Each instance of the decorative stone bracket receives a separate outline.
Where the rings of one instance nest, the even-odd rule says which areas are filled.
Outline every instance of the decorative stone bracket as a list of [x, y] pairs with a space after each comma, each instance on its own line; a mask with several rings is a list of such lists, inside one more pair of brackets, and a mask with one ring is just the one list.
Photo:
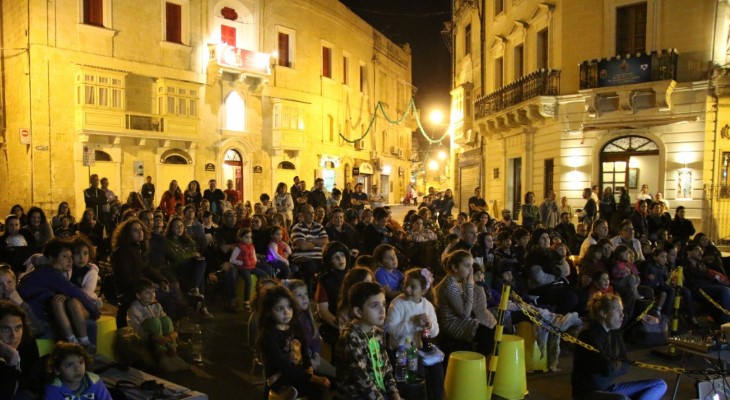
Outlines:
[[585, 104], [586, 110], [591, 117], [599, 117], [607, 113], [619, 111], [632, 114], [644, 109], [656, 108], [661, 112], [671, 111], [672, 105], [672, 101], [671, 97], [676, 85], [675, 80], [667, 80], [615, 87], [598, 88], [579, 91], [585, 96]]

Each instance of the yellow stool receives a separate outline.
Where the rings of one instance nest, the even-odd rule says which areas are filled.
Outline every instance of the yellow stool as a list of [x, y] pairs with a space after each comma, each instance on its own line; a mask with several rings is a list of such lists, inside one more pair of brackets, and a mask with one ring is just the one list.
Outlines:
[[526, 383], [524, 340], [521, 337], [513, 335], [504, 335], [498, 349], [499, 358], [497, 364], [493, 393], [505, 399], [522, 399], [528, 393]]
[[541, 353], [537, 342], [535, 339], [533, 326], [530, 322], [524, 321], [516, 324], [516, 335], [524, 339], [526, 371], [530, 373], [535, 372], [547, 372], [548, 370], [547, 352]]
[[[245, 300], [245, 293], [244, 291], [245, 287], [245, 283], [242, 278], [238, 278], [236, 284], [236, 291], [237, 295], [236, 300], [236, 308], [242, 308]], [[251, 298], [253, 298], [256, 289], [257, 279], [258, 281], [257, 275], [251, 274]], [[250, 301], [250, 297], [248, 300]]]
[[117, 328], [116, 324], [116, 320], [113, 316], [103, 315], [96, 321], [97, 329], [97, 339], [96, 343], [97, 349], [97, 354], [112, 360], [115, 360], [114, 349], [114, 342]]
[[445, 377], [444, 388], [444, 400], [460, 400], [483, 399], [487, 398], [486, 369], [486, 360], [484, 356], [478, 353], [467, 351], [457, 351], [451, 353]]
[[42, 357], [49, 354], [53, 351], [56, 342], [55, 339], [36, 339], [37, 349], [38, 347], [39, 352], [39, 356]]

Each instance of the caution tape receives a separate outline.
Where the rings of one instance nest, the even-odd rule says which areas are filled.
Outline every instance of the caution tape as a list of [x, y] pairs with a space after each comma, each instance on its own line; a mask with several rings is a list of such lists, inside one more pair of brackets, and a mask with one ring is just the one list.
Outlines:
[[[547, 321], [540, 317], [531, 305], [527, 303], [516, 293], [512, 292], [511, 295], [516, 304], [533, 323], [545, 329], [552, 334], [560, 336], [562, 340], [574, 344], [592, 352], [601, 353], [598, 349], [593, 346], [582, 341], [564, 332], [562, 332]], [[632, 365], [641, 368], [648, 369], [660, 372], [666, 372], [678, 374], [700, 374], [705, 372], [692, 371], [680, 368], [657, 365], [637, 361], [621, 360], [627, 362]], [[642, 313], [644, 316], [650, 307]]]
[[730, 311], [727, 310], [719, 304], [706, 293], [703, 289], [699, 289], [700, 292], [703, 297], [710, 303], [715, 307], [726, 315], [730, 315]]

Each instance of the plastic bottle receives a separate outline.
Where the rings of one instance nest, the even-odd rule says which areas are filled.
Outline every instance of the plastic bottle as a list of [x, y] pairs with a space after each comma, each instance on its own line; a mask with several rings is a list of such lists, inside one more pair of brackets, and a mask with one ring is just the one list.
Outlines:
[[430, 333], [430, 328], [424, 328], [421, 333], [422, 344], [422, 348], [424, 352], [428, 352], [432, 350], [432, 347]]
[[418, 354], [416, 346], [415, 341], [411, 340], [407, 352], [407, 366], [406, 381], [414, 381], [418, 379]]
[[191, 338], [192, 356], [193, 362], [198, 363], [202, 363], [203, 359], [202, 355], [203, 345], [203, 336], [201, 328], [199, 324], [195, 324], [192, 333]]
[[395, 375], [396, 381], [401, 382], [405, 382], [407, 378], [408, 358], [406, 345], [402, 345], [397, 349], [395, 359], [396, 357]]

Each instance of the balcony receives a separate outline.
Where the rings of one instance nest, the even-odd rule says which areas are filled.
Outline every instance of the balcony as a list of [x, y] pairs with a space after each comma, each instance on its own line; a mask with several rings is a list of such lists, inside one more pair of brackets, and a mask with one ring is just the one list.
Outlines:
[[198, 137], [198, 118], [169, 115], [134, 113], [120, 110], [86, 107], [77, 107], [77, 130], [81, 135], [90, 136], [100, 136], [113, 137], [115, 141], [123, 137], [142, 139], [179, 140], [189, 142], [196, 141]]
[[221, 42], [220, 44], [208, 44], [209, 56], [209, 71], [215, 71], [218, 75], [224, 72], [240, 76], [242, 80], [246, 78], [251, 78], [261, 83], [267, 80], [271, 73], [272, 58], [270, 54], [234, 47]]
[[559, 94], [560, 80], [560, 70], [549, 70], [541, 69], [541, 70], [533, 72], [487, 95], [480, 97], [474, 102], [475, 118], [477, 120], [483, 119], [509, 108], [539, 96], [555, 96]]
[[580, 66], [580, 90], [614, 86], [618, 86], [657, 81], [676, 80], [678, 57], [677, 49], [668, 49], [645, 54], [618, 56], [608, 59], [584, 61]]

